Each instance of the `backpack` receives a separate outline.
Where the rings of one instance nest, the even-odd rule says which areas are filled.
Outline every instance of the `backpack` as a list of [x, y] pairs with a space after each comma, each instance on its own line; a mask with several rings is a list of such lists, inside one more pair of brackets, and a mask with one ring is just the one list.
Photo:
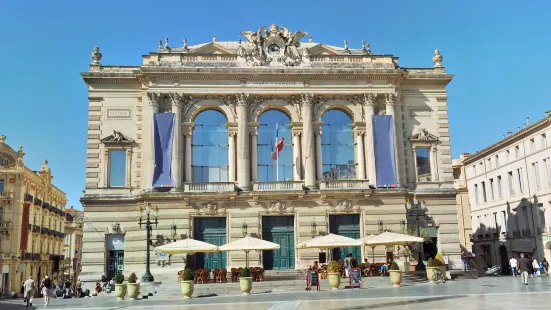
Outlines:
[[48, 278], [44, 280], [44, 286], [48, 289], [50, 289], [51, 285], [51, 280], [52, 279]]

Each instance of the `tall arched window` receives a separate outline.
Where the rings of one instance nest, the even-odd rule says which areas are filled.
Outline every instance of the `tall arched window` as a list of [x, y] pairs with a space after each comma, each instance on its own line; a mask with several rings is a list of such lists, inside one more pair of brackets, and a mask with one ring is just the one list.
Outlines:
[[[260, 182], [293, 181], [293, 166], [292, 141], [289, 117], [283, 112], [275, 110], [271, 110], [263, 113], [258, 119], [259, 124], [258, 133], [258, 179]], [[276, 138], [278, 142], [283, 139], [283, 150], [278, 154], [278, 158], [272, 156], [276, 150]]]
[[228, 182], [228, 140], [227, 119], [221, 112], [214, 110], [207, 110], [198, 114], [194, 121], [194, 125], [192, 145], [192, 170], [193, 174], [192, 179], [193, 182]]
[[354, 147], [354, 141], [351, 118], [345, 113], [339, 110], [331, 110], [324, 113], [321, 119], [323, 123], [322, 130], [322, 167], [324, 180], [347, 180], [356, 179]]

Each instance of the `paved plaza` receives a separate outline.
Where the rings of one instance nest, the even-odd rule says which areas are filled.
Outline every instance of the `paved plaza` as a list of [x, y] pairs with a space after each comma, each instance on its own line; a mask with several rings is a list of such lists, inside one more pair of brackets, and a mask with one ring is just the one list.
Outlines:
[[[450, 281], [444, 284], [423, 284], [399, 287], [358, 289], [350, 290], [311, 292], [289, 292], [254, 294], [247, 296], [204, 297], [185, 300], [179, 296], [170, 297], [164, 296], [155, 296], [147, 300], [133, 301], [116, 301], [114, 296], [106, 296], [67, 300], [53, 299], [48, 309], [96, 309], [100, 310], [121, 309], [153, 309], [161, 307], [167, 310], [183, 309], [187, 310], [204, 309], [206, 305], [211, 309], [224, 310], [239, 309], [262, 310], [282, 310], [333, 309], [337, 310], [354, 309], [510, 309], [529, 309], [548, 308], [551, 294], [551, 277], [542, 277], [530, 280], [530, 285], [522, 286], [519, 278], [504, 276], [487, 278]], [[22, 300], [0, 300], [1, 310], [23, 309]], [[34, 308], [44, 308], [42, 299], [35, 299]]]

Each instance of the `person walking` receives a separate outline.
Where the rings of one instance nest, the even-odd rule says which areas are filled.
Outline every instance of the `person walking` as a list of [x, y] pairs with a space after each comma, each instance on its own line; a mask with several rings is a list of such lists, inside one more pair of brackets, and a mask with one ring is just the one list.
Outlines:
[[35, 282], [32, 278], [32, 276], [29, 276], [28, 280], [25, 281], [23, 285], [24, 287], [24, 302], [26, 303], [26, 307], [32, 307], [33, 298], [34, 294]]
[[467, 256], [464, 250], [462, 250], [461, 253], [462, 269], [463, 272], [466, 272], [467, 270]]
[[344, 264], [345, 272], [346, 277], [349, 277], [349, 275], [351, 267], [352, 259], [352, 255], [353, 254], [349, 253], [344, 260]]
[[536, 257], [532, 257], [532, 263], [533, 273], [533, 277], [538, 277], [540, 275], [539, 270], [539, 264], [535, 258]]
[[517, 267], [518, 263], [516, 258], [512, 257], [509, 262], [510, 264], [512, 274], [514, 277], [518, 276], [518, 272]]
[[521, 257], [518, 261], [518, 269], [520, 272], [522, 282], [524, 285], [528, 285], [528, 275], [531, 268], [532, 264], [531, 260], [523, 256], [525, 255], [521, 253]]
[[51, 296], [50, 297], [52, 290], [52, 281], [48, 275], [46, 275], [42, 283], [42, 292], [45, 303], [45, 306], [48, 306]]
[[542, 267], [544, 268], [542, 268], [545, 272], [547, 277], [548, 275], [549, 277], [549, 271], [548, 273], [549, 265], [549, 264], [545, 257], [544, 257], [541, 262]]

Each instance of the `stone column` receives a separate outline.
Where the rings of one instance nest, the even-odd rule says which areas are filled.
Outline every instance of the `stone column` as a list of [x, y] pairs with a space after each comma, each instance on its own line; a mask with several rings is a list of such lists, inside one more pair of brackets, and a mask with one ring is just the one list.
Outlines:
[[186, 131], [185, 136], [185, 166], [184, 170], [185, 174], [185, 182], [187, 183], [191, 183], [192, 181], [192, 135], [193, 129], [189, 127]]
[[239, 188], [245, 191], [249, 190], [249, 184], [250, 180], [249, 173], [249, 138], [247, 122], [247, 101], [248, 95], [243, 93], [235, 94], [235, 99], [238, 128], [237, 143], [237, 183]]
[[385, 96], [386, 115], [390, 115], [393, 116], [393, 134], [394, 146], [393, 144], [394, 150], [394, 159], [395, 165], [396, 177], [398, 184], [400, 181], [400, 174], [398, 161], [397, 142], [398, 140], [397, 135], [395, 106], [396, 94], [394, 93], [386, 93]]
[[300, 142], [300, 138], [301, 132], [297, 130], [294, 130], [292, 134], [293, 134], [293, 162], [294, 166], [293, 173], [293, 177], [294, 181], [298, 181], [302, 180], [301, 175], [301, 169]]
[[321, 127], [320, 127], [315, 130], [316, 154], [316, 176], [318, 181], [322, 180], [323, 179], [323, 175], [322, 154], [322, 131]]
[[228, 134], [228, 182], [235, 182], [236, 174], [236, 165], [235, 167], [236, 162], [235, 157], [236, 153], [235, 144], [235, 139], [238, 133], [230, 131]]
[[376, 186], [377, 182], [376, 177], [376, 167], [374, 146], [373, 125], [372, 117], [374, 114], [374, 105], [376, 98], [376, 94], [369, 93], [364, 95], [364, 112], [366, 124], [366, 132], [364, 137], [365, 141], [365, 156], [367, 164], [367, 176], [370, 185]]
[[144, 117], [149, 120], [144, 124], [149, 127], [149, 134], [147, 140], [147, 145], [144, 146], [143, 150], [149, 150], [147, 158], [146, 166], [148, 167], [145, 184], [147, 186], [144, 188], [148, 189], [152, 188], [152, 180], [154, 171], [155, 163], [154, 131], [153, 122], [154, 113], [158, 113], [159, 109], [159, 102], [161, 99], [160, 93], [148, 92], [147, 94], [151, 110], [151, 114], [144, 113]]
[[258, 141], [258, 132], [256, 127], [250, 131], [251, 141], [251, 179], [254, 183], [258, 181], [258, 145], [257, 147]]
[[357, 176], [358, 180], [365, 180], [366, 175], [365, 174], [365, 164], [364, 151], [364, 147], [363, 140], [364, 132], [359, 130], [356, 130], [356, 145], [357, 163], [358, 163], [357, 167], [358, 171]]
[[303, 143], [302, 148], [305, 161], [304, 163], [305, 167], [304, 178], [306, 187], [311, 189], [316, 187], [316, 179], [315, 181], [316, 174], [315, 163], [314, 140], [312, 119], [313, 117], [312, 113], [313, 113], [312, 105], [313, 101], [313, 96], [308, 93], [302, 93], [301, 98], [303, 121]]
[[182, 168], [183, 164], [182, 160], [183, 150], [183, 145], [182, 141], [183, 137], [181, 130], [182, 125], [181, 118], [181, 102], [176, 98], [172, 97], [172, 113], [174, 113], [174, 124], [173, 137], [172, 160], [171, 167], [172, 177], [174, 184], [175, 189], [180, 189], [182, 181]]

